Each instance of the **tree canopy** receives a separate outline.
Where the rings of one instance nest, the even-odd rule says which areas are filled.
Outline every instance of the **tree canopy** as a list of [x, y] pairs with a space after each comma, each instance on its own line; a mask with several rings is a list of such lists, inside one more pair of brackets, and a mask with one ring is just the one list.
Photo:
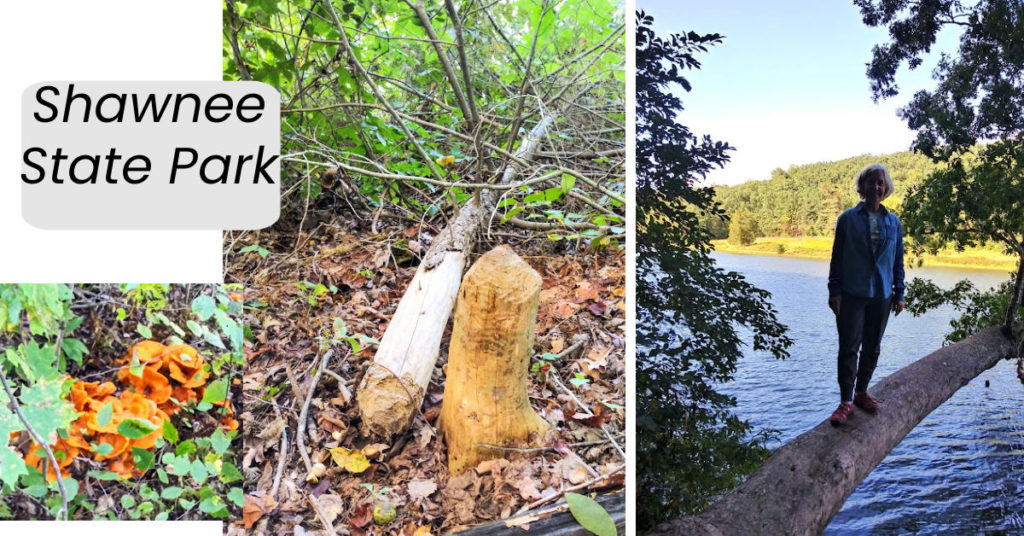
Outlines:
[[[1007, 253], [1018, 256], [1018, 265], [1002, 321], [1007, 334], [1012, 330], [1017, 308], [1024, 299], [1024, 44], [1024, 3], [1019, 0], [984, 0], [970, 4], [955, 0], [854, 0], [868, 26], [888, 26], [891, 42], [876, 46], [867, 73], [875, 99], [897, 96], [896, 71], [905, 61], [911, 69], [920, 65], [943, 27], [954, 26], [963, 29], [956, 55], [944, 55], [933, 72], [936, 88], [917, 92], [899, 113], [918, 134], [913, 147], [927, 156], [949, 163], [949, 167], [932, 173], [920, 186], [908, 192], [903, 218], [907, 231], [921, 243], [926, 235], [964, 247], [985, 239], [1003, 245]], [[965, 165], [965, 160], [976, 152], [976, 165]], [[990, 142], [975, 150], [978, 142]]]
[[716, 391], [716, 385], [731, 378], [743, 344], [736, 328], [745, 325], [753, 332], [753, 347], [783, 357], [790, 342], [778, 321], [768, 293], [749, 284], [738, 274], [721, 270], [710, 256], [710, 236], [698, 218], [722, 214], [712, 190], [697, 184], [712, 169], [728, 162], [729, 145], [694, 133], [676, 118], [684, 106], [674, 91], [691, 89], [683, 71], [701, 67], [696, 55], [722, 40], [719, 35], [684, 32], [661, 37], [653, 33], [653, 18], [638, 11], [636, 40], [637, 192], [637, 348], [636, 352], [637, 460], [645, 460], [637, 472], [637, 528], [643, 531], [670, 517], [699, 510], [715, 495], [757, 467], [766, 454], [764, 433], [751, 435], [751, 427], [730, 412], [736, 399]]

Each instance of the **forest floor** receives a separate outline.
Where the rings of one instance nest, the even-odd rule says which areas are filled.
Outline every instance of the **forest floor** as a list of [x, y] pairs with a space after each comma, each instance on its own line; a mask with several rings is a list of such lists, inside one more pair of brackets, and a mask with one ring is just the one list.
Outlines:
[[[743, 246], [731, 243], [727, 240], [714, 240], [712, 243], [716, 251], [724, 253], [789, 257], [827, 260], [831, 258], [832, 237], [761, 237], [756, 239], [754, 244]], [[908, 267], [964, 268], [1005, 271], [1016, 270], [1016, 262], [1013, 258], [1002, 253], [998, 248], [987, 246], [967, 248], [960, 253], [951, 248], [941, 249], [936, 256], [927, 254], [915, 256], [908, 249], [905, 261]]]
[[[285, 215], [272, 229], [225, 236], [226, 281], [244, 283], [248, 326], [242, 414], [244, 440], [242, 468], [247, 489], [243, 517], [231, 531], [242, 527], [260, 534], [441, 534], [511, 516], [526, 509], [555, 502], [571, 489], [581, 492], [623, 488], [625, 435], [625, 254], [615, 246], [600, 250], [503, 227], [484, 234], [469, 262], [499, 244], [508, 244], [543, 277], [532, 362], [548, 371], [529, 374], [528, 390], [532, 406], [555, 430], [549, 446], [485, 463], [456, 477], [448, 473], [445, 445], [436, 426], [444, 391], [444, 372], [452, 322], [446, 329], [437, 365], [420, 412], [408, 430], [387, 442], [363, 432], [354, 393], [402, 296], [438, 227], [372, 219], [355, 213], [327, 191], [302, 214]], [[295, 442], [299, 413], [311, 389], [305, 444], [312, 463], [324, 463], [327, 472], [315, 482], [306, 480], [308, 471]], [[322, 342], [334, 340], [335, 354], [317, 385], [311, 384]], [[342, 446], [351, 458], [366, 457], [367, 467], [344, 468], [332, 461], [331, 450]], [[373, 521], [373, 509], [386, 501], [397, 507], [395, 520], [382, 524]], [[337, 343], [340, 325], [351, 340], [362, 344]]]

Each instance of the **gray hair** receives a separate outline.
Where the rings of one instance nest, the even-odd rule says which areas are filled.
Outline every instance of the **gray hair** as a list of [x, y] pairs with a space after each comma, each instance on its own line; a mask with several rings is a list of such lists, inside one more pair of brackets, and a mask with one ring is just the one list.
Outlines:
[[885, 166], [879, 163], [873, 163], [862, 169], [856, 176], [855, 185], [855, 189], [862, 199], [861, 186], [863, 180], [868, 177], [873, 176], [880, 172], [886, 185], [886, 194], [881, 198], [883, 200], [890, 196], [894, 189], [894, 184], [889, 172]]

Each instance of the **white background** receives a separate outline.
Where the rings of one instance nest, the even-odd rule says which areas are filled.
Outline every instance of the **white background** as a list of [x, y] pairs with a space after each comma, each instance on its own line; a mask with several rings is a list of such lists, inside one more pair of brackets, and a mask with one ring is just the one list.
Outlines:
[[43, 231], [30, 226], [21, 217], [21, 160], [20, 121], [21, 91], [38, 81], [167, 80], [221, 80], [221, 2], [192, 0], [154, 3], [131, 0], [89, 2], [58, 0], [43, 2], [7, 2], [1, 35], [4, 60], [0, 99], [0, 259], [0, 282], [11, 283], [56, 282], [77, 283], [110, 282], [210, 283], [222, 281], [221, 238], [220, 231]]

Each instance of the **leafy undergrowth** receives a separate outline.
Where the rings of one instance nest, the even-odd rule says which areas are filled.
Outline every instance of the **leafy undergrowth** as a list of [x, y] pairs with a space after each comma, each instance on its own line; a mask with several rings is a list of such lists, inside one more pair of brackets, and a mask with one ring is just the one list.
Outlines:
[[[445, 364], [451, 327], [450, 321], [426, 397], [409, 430], [386, 443], [361, 432], [355, 391], [400, 300], [431, 238], [441, 229], [392, 223], [372, 235], [367, 220], [349, 220], [322, 198], [305, 214], [300, 231], [299, 216], [285, 217], [273, 229], [226, 237], [228, 280], [246, 284], [246, 370], [243, 385], [245, 508], [238, 526], [271, 534], [327, 533], [310, 500], [315, 500], [338, 534], [444, 534], [472, 525], [513, 516], [521, 510], [564, 499], [564, 494], [622, 488], [624, 476], [625, 382], [624, 367], [624, 253], [614, 247], [596, 250], [579, 243], [494, 232], [495, 238], [478, 244], [470, 263], [499, 243], [507, 243], [543, 277], [528, 391], [533, 408], [556, 430], [546, 448], [511, 454], [508, 460], [487, 461], [457, 477], [447, 472], [446, 448], [435, 425], [443, 401]], [[299, 415], [309, 388], [314, 388], [304, 440], [312, 462], [325, 464], [314, 479], [309, 479], [295, 440]], [[321, 343], [333, 347], [336, 353], [317, 385], [311, 387]], [[286, 455], [281, 461], [283, 433]]]
[[[0, 393], [0, 437], [8, 440], [1, 448], [3, 497], [0, 503], [0, 518], [27, 519], [63, 518], [65, 498], [67, 519], [197, 519], [226, 518], [239, 511], [242, 499], [241, 476], [230, 445], [238, 433], [230, 393], [240, 381], [242, 328], [235, 319], [241, 311], [240, 295], [230, 287], [155, 285], [0, 285], [0, 315], [5, 321], [0, 339], [0, 369], [19, 407], [12, 406], [6, 389]], [[63, 494], [50, 454], [60, 471]], [[50, 446], [49, 454], [35, 438]]]

